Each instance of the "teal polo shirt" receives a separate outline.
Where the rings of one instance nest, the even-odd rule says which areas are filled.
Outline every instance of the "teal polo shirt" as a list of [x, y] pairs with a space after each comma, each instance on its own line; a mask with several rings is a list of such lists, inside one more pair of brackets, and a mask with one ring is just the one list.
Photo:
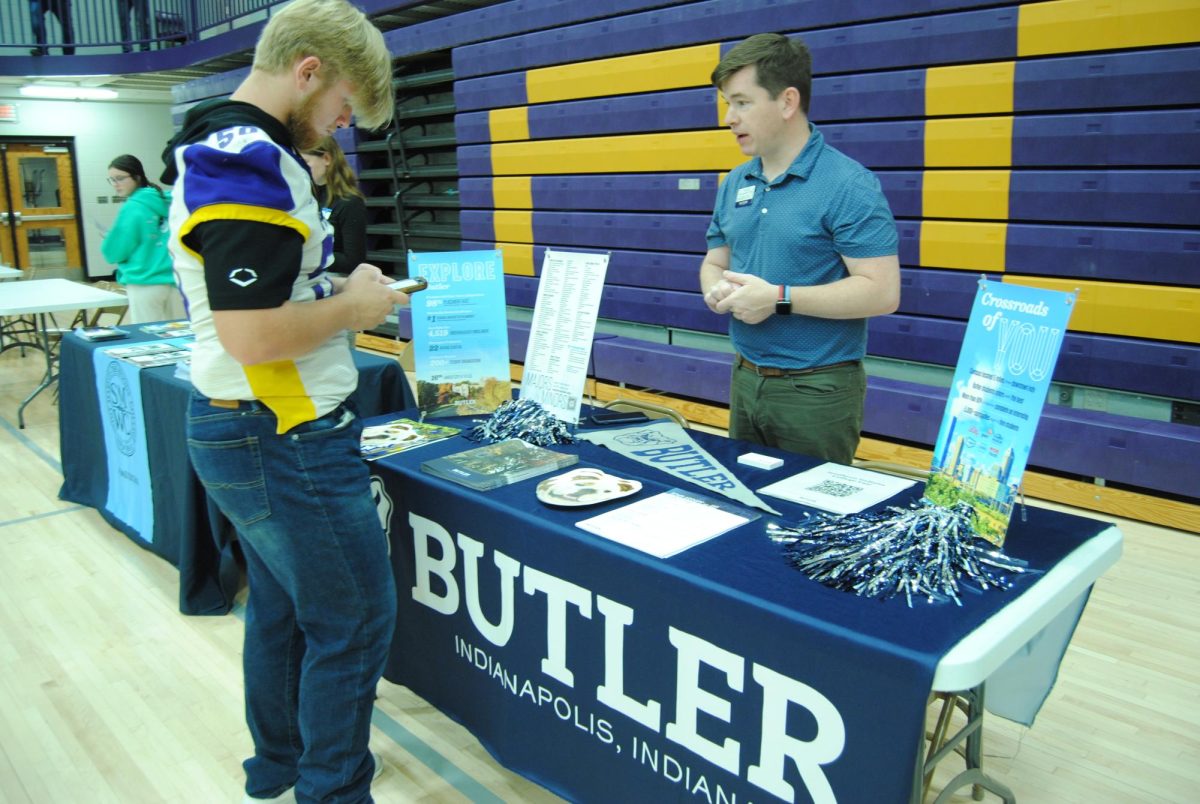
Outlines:
[[[877, 178], [867, 168], [825, 143], [822, 133], [810, 124], [810, 138], [788, 170], [769, 183], [763, 175], [761, 158], [757, 157], [731, 171], [718, 189], [712, 220], [706, 236], [709, 249], [729, 245], [732, 271], [756, 275], [775, 285], [784, 284], [800, 288], [830, 283], [849, 276], [841, 255], [855, 259], [898, 254], [898, 236], [894, 219]], [[796, 315], [772, 315], [756, 325], [730, 318], [730, 337], [737, 351], [756, 365], [793, 369], [816, 367], [863, 358], [866, 349], [867, 319], [828, 319]]]

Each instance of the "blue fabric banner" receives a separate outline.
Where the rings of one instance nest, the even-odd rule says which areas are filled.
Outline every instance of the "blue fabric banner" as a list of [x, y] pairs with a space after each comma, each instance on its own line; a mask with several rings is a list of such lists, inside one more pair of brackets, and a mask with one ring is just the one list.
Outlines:
[[105, 349], [97, 349], [93, 354], [97, 392], [101, 408], [109, 481], [108, 494], [105, 506], [110, 513], [133, 530], [146, 542], [153, 542], [154, 521], [150, 474], [140, 384], [140, 368], [136, 365], [110, 356]]

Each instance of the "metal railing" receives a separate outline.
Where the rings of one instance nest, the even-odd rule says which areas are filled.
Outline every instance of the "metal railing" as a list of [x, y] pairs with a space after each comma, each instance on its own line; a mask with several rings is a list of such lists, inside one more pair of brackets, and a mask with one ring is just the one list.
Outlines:
[[286, 0], [5, 0], [0, 6], [0, 56], [56, 54], [64, 51], [80, 54], [159, 49], [202, 39], [268, 18], [272, 8]]

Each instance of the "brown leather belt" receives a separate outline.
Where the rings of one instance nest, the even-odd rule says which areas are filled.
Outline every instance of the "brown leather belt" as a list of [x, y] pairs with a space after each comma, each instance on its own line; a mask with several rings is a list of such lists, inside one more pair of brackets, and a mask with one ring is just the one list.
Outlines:
[[239, 400], [211, 399], [210, 397], [209, 402], [210, 406], [228, 409], [238, 409], [242, 402]]
[[788, 377], [801, 376], [834, 369], [857, 365], [861, 362], [857, 360], [845, 361], [822, 366], [794, 369], [786, 369], [773, 367], [759, 366], [754, 364], [739, 354], [735, 363], [735, 367], [743, 367], [762, 377]]

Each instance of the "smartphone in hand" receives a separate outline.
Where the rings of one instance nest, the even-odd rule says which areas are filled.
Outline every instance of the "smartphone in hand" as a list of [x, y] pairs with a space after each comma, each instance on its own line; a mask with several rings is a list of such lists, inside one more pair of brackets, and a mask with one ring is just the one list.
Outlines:
[[410, 277], [393, 282], [389, 285], [392, 289], [409, 294], [414, 293], [427, 288], [428, 284], [424, 277]]

